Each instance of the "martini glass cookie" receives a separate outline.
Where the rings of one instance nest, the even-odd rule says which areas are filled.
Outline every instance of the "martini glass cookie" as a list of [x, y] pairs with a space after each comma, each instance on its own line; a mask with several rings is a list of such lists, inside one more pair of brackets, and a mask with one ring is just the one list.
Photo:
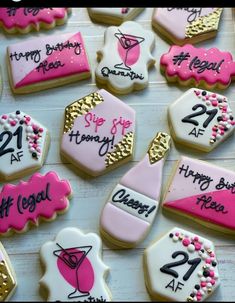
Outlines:
[[175, 227], [166, 234], [149, 246], [144, 252], [144, 263], [145, 283], [150, 294], [155, 300], [177, 302], [192, 302], [205, 301], [216, 290], [220, 283], [218, 268], [218, 264], [213, 243], [209, 240], [191, 232]]
[[215, 93], [195, 88], [192, 88], [187, 91], [173, 103], [168, 107], [168, 117], [171, 133], [175, 141], [200, 150], [208, 152], [212, 150], [224, 141], [229, 136], [233, 133], [235, 123], [232, 111], [228, 102], [228, 100], [225, 96]]
[[0, 241], [0, 302], [7, 301], [8, 301], [13, 294], [17, 286], [16, 276], [13, 268], [10, 261], [9, 257], [6, 252], [3, 246]]
[[100, 220], [100, 226], [101, 234], [116, 245], [126, 248], [133, 247], [135, 246], [146, 237], [149, 231], [157, 213], [162, 183], [162, 176], [165, 159], [170, 148], [170, 136], [165, 133], [159, 132], [152, 141], [146, 154], [142, 161], [141, 161], [124, 175], [117, 186], [115, 187], [103, 209]]
[[84, 234], [81, 230], [72, 227], [68, 227], [59, 232], [54, 241], [47, 242], [41, 247], [40, 254], [40, 259], [45, 270], [45, 273], [40, 281], [40, 285], [47, 290], [47, 301], [61, 301], [98, 302], [111, 301], [111, 295], [105, 281], [109, 269], [103, 262], [101, 258], [102, 248], [102, 244], [100, 239], [97, 234], [93, 233]]
[[68, 33], [61, 35], [52, 35], [45, 37], [41, 37], [24, 41], [8, 46], [7, 51], [7, 58], [10, 82], [13, 93], [20, 94], [29, 93], [59, 86], [84, 79], [89, 78], [91, 74], [83, 38], [80, 32], [76, 33]]
[[204, 161], [182, 156], [177, 163], [172, 175], [169, 186], [165, 193], [162, 204], [164, 210], [173, 212], [179, 215], [187, 217], [205, 226], [225, 233], [234, 234], [235, 232], [235, 182], [234, 184], [235, 176], [234, 171], [231, 171]]
[[15, 179], [21, 177], [41, 168], [45, 160], [48, 151], [50, 140], [49, 132], [47, 128], [30, 116], [19, 110], [6, 114], [1, 114], [0, 117], [0, 179], [7, 180]]
[[114, 168], [131, 160], [133, 153], [135, 126], [135, 111], [119, 99], [114, 96], [103, 89], [101, 89], [82, 98], [68, 105], [65, 110], [64, 127], [61, 145], [61, 154], [74, 165], [92, 176], [98, 176]]
[[104, 46], [102, 50], [97, 52], [99, 63], [95, 71], [96, 79], [99, 85], [106, 86], [110, 90], [118, 94], [127, 94], [134, 90], [141, 90], [148, 86], [148, 69], [154, 65], [155, 60], [150, 53], [154, 46], [154, 36], [153, 32], [146, 30], [138, 23], [132, 21], [128, 21], [123, 23], [120, 27], [112, 26], [105, 31]]
[[13, 232], [23, 232], [27, 231], [30, 223], [38, 226], [41, 218], [48, 221], [54, 220], [58, 214], [66, 212], [69, 206], [69, 202], [68, 198], [70, 197], [72, 192], [70, 184], [67, 180], [60, 180], [58, 176], [55, 172], [52, 171], [43, 176], [39, 173], [35, 173], [28, 181], [20, 181], [17, 185], [9, 184], [5, 184], [1, 190], [0, 195], [0, 235], [9, 235]]
[[131, 20], [132, 20], [141, 13], [144, 9], [145, 8], [126, 8], [128, 7], [120, 8], [122, 7], [116, 8], [118, 7], [110, 8], [100, 8], [94, 7], [96, 8], [89, 7], [91, 8], [87, 8], [88, 10], [89, 15], [92, 20], [92, 21], [107, 24], [115, 25], [119, 25], [126, 21]]
[[169, 82], [177, 82], [181, 85], [188, 86], [204, 87], [207, 89], [212, 89], [214, 88], [223, 89], [227, 88], [235, 77], [235, 63], [230, 52], [221, 51], [214, 47], [209, 49], [201, 48], [197, 48], [190, 44], [187, 44], [183, 46], [172, 45], [168, 52], [162, 55], [160, 61], [161, 70]]
[[0, 10], [0, 25], [7, 33], [12, 34], [18, 33], [25, 34], [29, 32], [34, 30], [39, 31], [41, 28], [46, 29], [51, 29], [58, 25], [62, 25], [67, 22], [68, 14], [72, 10], [68, 8], [48, 8], [30, 7], [26, 8], [26, 7], [22, 8], [18, 7], [2, 7]]
[[223, 9], [221, 8], [181, 8], [178, 7], [174, 8], [155, 8], [153, 13], [152, 20], [152, 24], [155, 30], [161, 34], [165, 37], [171, 42], [178, 45], [182, 45], [187, 43], [191, 43], [193, 44], [214, 37], [217, 33], [221, 16]]

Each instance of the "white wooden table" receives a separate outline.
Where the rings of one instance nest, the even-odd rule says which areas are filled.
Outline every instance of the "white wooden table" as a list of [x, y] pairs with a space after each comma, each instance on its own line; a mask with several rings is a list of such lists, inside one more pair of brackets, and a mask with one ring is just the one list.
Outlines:
[[[33, 228], [23, 234], [16, 234], [10, 237], [0, 237], [2, 242], [10, 257], [17, 275], [18, 285], [16, 292], [11, 301], [42, 301], [39, 291], [39, 286], [38, 282], [42, 275], [39, 259], [39, 249], [44, 242], [54, 239], [55, 235], [64, 227], [73, 226], [80, 228], [85, 232], [94, 232], [99, 233], [99, 215], [107, 198], [114, 187], [123, 174], [139, 161], [146, 151], [150, 141], [158, 131], [169, 131], [166, 116], [167, 106], [187, 89], [174, 85], [168, 85], [159, 70], [159, 61], [161, 54], [166, 52], [170, 46], [155, 33], [156, 43], [153, 54], [156, 59], [155, 67], [150, 71], [150, 80], [148, 89], [121, 97], [121, 99], [136, 110], [137, 118], [137, 137], [134, 160], [127, 164], [105, 175], [95, 178], [90, 178], [81, 173], [78, 175], [70, 164], [61, 162], [59, 151], [59, 142], [63, 125], [64, 107], [73, 101], [90, 93], [97, 89], [94, 79], [94, 72], [92, 79], [65, 86], [28, 95], [14, 96], [10, 90], [5, 59], [7, 45], [12, 43], [39, 36], [51, 35], [60, 33], [81, 31], [84, 37], [93, 72], [97, 66], [96, 53], [103, 45], [103, 33], [107, 26], [91, 23], [86, 8], [74, 8], [67, 24], [50, 31], [44, 31], [21, 36], [7, 36], [0, 32], [0, 61], [3, 79], [3, 91], [0, 103], [0, 113], [6, 113], [19, 109], [33, 116], [47, 126], [51, 133], [51, 145], [45, 165], [41, 170], [42, 174], [54, 169], [63, 178], [70, 179], [74, 194], [68, 212], [49, 223], [43, 223], [37, 228]], [[144, 282], [142, 259], [144, 249], [155, 238], [165, 233], [175, 225], [198, 233], [213, 240], [216, 246], [222, 285], [210, 299], [217, 301], [235, 301], [235, 239], [218, 232], [215, 232], [190, 221], [177, 216], [163, 215], [160, 207], [151, 231], [146, 239], [134, 249], [130, 250], [111, 249], [107, 244], [103, 243], [103, 261], [111, 268], [107, 283], [113, 295], [113, 301], [150, 301]], [[192, 156], [203, 159], [230, 169], [235, 170], [235, 141], [233, 137], [209, 154], [198, 153], [193, 154], [181, 147], [173, 146], [165, 166], [164, 175], [164, 185], [170, 174], [172, 167], [181, 154]], [[223, 13], [219, 33], [215, 39], [197, 45], [206, 47], [215, 46], [223, 50], [231, 52], [235, 58], [235, 10], [227, 7]], [[151, 29], [152, 8], [146, 8], [144, 12], [135, 19], [147, 29]], [[235, 83], [223, 92], [232, 101], [232, 107], [235, 111]], [[27, 180], [29, 176], [23, 179]]]

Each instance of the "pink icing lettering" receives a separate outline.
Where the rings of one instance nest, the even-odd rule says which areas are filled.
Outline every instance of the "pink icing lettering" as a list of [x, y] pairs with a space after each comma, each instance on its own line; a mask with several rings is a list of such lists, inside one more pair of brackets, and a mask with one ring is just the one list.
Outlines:
[[93, 122], [95, 126], [95, 132], [97, 132], [99, 127], [103, 125], [104, 124], [106, 120], [104, 118], [96, 116], [96, 114], [90, 113], [91, 112], [87, 113], [84, 117], [85, 120], [87, 124], [86, 123], [85, 127], [90, 127], [91, 123], [89, 122]]
[[114, 120], [113, 118], [113, 125], [111, 129], [111, 134], [115, 135], [117, 133], [118, 129], [118, 125], [119, 125], [123, 126], [121, 127], [121, 131], [122, 135], [125, 135], [125, 129], [127, 129], [131, 126], [132, 122], [130, 120], [126, 120], [121, 117], [120, 116], [119, 120], [115, 118]]
[[67, 197], [71, 194], [71, 188], [69, 182], [65, 180], [60, 180], [55, 172], [49, 172], [44, 176], [36, 172], [27, 182], [22, 181], [16, 185], [8, 184], [4, 185], [0, 194], [0, 234], [5, 234], [10, 228], [19, 231], [23, 230], [28, 221], [32, 221], [36, 224], [39, 217], [43, 217], [47, 219], [52, 219], [56, 212], [65, 211], [69, 204]]

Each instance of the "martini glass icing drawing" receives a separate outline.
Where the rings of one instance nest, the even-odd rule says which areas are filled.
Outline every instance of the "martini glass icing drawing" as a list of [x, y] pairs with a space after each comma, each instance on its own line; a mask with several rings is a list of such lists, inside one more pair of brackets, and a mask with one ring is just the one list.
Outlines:
[[69, 248], [64, 248], [58, 243], [55, 244], [60, 248], [52, 253], [58, 257], [57, 264], [59, 270], [62, 275], [67, 282], [76, 289], [68, 295], [68, 298], [71, 299], [79, 298], [89, 296], [94, 283], [94, 272], [91, 264], [87, 256], [91, 250], [93, 246], [81, 246]]
[[140, 54], [140, 45], [145, 39], [142, 37], [137, 36], [123, 33], [118, 28], [118, 33], [113, 34], [118, 40], [118, 52], [123, 62], [118, 64], [115, 64], [114, 67], [120, 69], [127, 70], [131, 70], [130, 66], [136, 63], [139, 58]]

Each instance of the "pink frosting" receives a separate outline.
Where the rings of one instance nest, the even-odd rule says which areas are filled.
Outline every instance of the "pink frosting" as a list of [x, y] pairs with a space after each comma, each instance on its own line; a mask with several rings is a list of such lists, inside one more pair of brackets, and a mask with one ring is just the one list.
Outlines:
[[[80, 32], [73, 34], [68, 34], [51, 36], [29, 40], [8, 46], [8, 53], [12, 76], [13, 84], [15, 88], [18, 88], [39, 82], [62, 78], [78, 74], [89, 72], [90, 68], [82, 36]], [[68, 43], [75, 46], [80, 44], [80, 52], [78, 47], [63, 48], [63, 50], [51, 50], [46, 46], [48, 45], [56, 47], [58, 43], [65, 45]], [[24, 55], [28, 52], [34, 52], [34, 55], [27, 57], [23, 56], [19, 59], [20, 54]], [[57, 68], [49, 68], [50, 64], [54, 64]], [[16, 53], [18, 57], [14, 57]], [[45, 68], [42, 66], [46, 64]]]
[[149, 229], [149, 223], [136, 217], [117, 207], [108, 202], [103, 210], [101, 218], [101, 223], [102, 229], [108, 231], [109, 235], [111, 235], [114, 239], [118, 239], [119, 241], [126, 242], [130, 244], [135, 244], [143, 238]]
[[30, 25], [38, 26], [39, 22], [42, 22], [47, 24], [51, 24], [57, 19], [62, 19], [66, 17], [67, 12], [68, 8], [42, 8], [44, 9], [37, 11], [32, 9], [35, 9], [33, 8], [0, 8], [0, 20], [7, 29], [10, 29], [14, 27], [18, 27], [23, 29]]
[[[210, 85], [217, 84], [215, 83], [219, 82], [224, 85], [229, 85], [231, 81], [231, 77], [235, 75], [235, 64], [232, 57], [231, 53], [227, 52], [223, 52], [216, 48], [205, 49], [203, 48], [197, 48], [189, 44], [187, 44], [181, 47], [174, 45], [171, 47], [168, 53], [162, 55], [160, 61], [161, 66], [165, 68], [165, 72], [167, 76], [172, 77], [177, 76], [181, 80], [185, 81], [194, 78], [198, 84], [200, 80], [204, 80]], [[181, 61], [179, 56], [180, 54], [183, 55], [185, 60]], [[208, 69], [204, 68], [207, 64]], [[185, 56], [187, 53], [187, 57]]]
[[[193, 216], [194, 217], [220, 225], [235, 231], [235, 224], [234, 220], [235, 216], [235, 173], [231, 171], [216, 166], [206, 162], [186, 157], [182, 157], [177, 167], [176, 172], [173, 178], [164, 201], [163, 202], [163, 207], [175, 209], [176, 210]], [[183, 168], [184, 170], [180, 172], [179, 168]], [[199, 177], [193, 177], [191, 171], [192, 171], [194, 175]], [[198, 199], [203, 197], [203, 200], [198, 201]], [[222, 177], [224, 180], [220, 181]], [[217, 212], [215, 209], [216, 206]]]
[[63, 211], [69, 206], [69, 202], [67, 198], [71, 193], [71, 188], [69, 182], [66, 180], [60, 180], [55, 172], [49, 172], [44, 176], [36, 172], [27, 182], [21, 181], [18, 185], [8, 184], [3, 186], [0, 196], [0, 235], [5, 233], [12, 228], [18, 231], [22, 231], [28, 221], [30, 221], [36, 224], [39, 217], [42, 217], [46, 219], [52, 219], [56, 212]]
[[162, 178], [162, 171], [164, 163], [164, 159], [162, 159], [153, 164], [150, 164], [148, 155], [147, 153], [143, 160], [141, 161], [130, 170], [126, 173], [120, 181], [120, 185], [121, 184], [125, 186], [154, 200], [158, 200], [161, 192]]

